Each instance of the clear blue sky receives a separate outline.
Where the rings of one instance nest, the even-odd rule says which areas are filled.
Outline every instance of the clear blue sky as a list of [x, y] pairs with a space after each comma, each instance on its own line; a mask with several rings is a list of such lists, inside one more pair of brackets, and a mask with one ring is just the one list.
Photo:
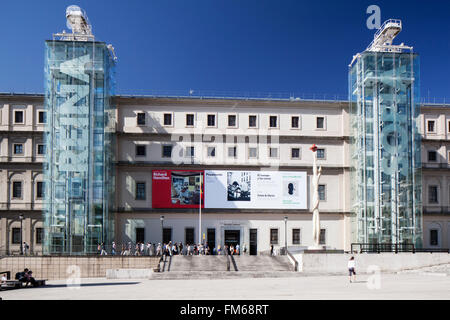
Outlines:
[[71, 1], [61, 0], [43, 1], [3, 0], [0, 9], [0, 34], [2, 42], [0, 53], [0, 92], [43, 92], [44, 40], [51, 39], [52, 34], [66, 29], [65, 8], [74, 3], [85, 9], [93, 26], [93, 32], [97, 39], [114, 45], [118, 57], [117, 84], [119, 93], [144, 94], [153, 90], [189, 90], [187, 89], [250, 92], [287, 92], [347, 95], [347, 79], [348, 65], [355, 53], [363, 51], [373, 38], [374, 31], [366, 28], [366, 8], [373, 3], [381, 7], [381, 19], [398, 18], [403, 20], [403, 31], [395, 42], [413, 46], [421, 57], [421, 95], [450, 99], [450, 2], [439, 0], [417, 1], [316, 0], [312, 1], [288, 0], [119, 0]]

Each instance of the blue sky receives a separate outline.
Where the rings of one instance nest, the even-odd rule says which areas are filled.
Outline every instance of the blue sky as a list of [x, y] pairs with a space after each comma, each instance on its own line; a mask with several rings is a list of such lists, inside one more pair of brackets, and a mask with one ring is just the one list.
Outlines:
[[66, 29], [65, 8], [74, 3], [85, 9], [93, 26], [93, 32], [97, 39], [114, 45], [118, 57], [117, 80], [118, 93], [143, 94], [154, 91], [205, 90], [224, 92], [292, 92], [310, 94], [347, 95], [347, 79], [348, 65], [355, 53], [363, 51], [372, 40], [374, 31], [366, 28], [366, 8], [374, 3], [381, 8], [381, 19], [397, 18], [403, 20], [403, 31], [396, 40], [414, 47], [421, 57], [421, 94], [426, 96], [450, 99], [450, 18], [450, 2], [439, 0], [417, 1], [356, 1], [243, 0], [166, 0], [128, 1], [112, 0], [78, 1], [74, 0], [10, 1], [2, 0], [0, 15], [0, 34], [2, 41], [0, 53], [0, 92], [43, 92], [44, 40], [51, 39], [52, 34]]

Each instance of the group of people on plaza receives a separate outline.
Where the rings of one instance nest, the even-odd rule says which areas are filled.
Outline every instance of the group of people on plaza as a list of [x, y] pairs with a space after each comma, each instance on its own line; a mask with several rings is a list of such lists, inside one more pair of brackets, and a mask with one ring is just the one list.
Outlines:
[[[187, 244], [185, 245], [181, 242], [175, 242], [169, 241], [169, 243], [149, 243], [139, 242], [135, 244], [129, 242], [120, 246], [120, 250], [115, 242], [112, 242], [110, 253], [111, 255], [136, 256], [143, 256], [186, 255], [224, 255], [227, 253], [231, 255], [238, 255], [242, 253], [239, 244], [221, 247], [220, 245], [216, 248], [209, 247], [208, 244]], [[97, 251], [99, 255], [108, 255], [105, 243], [100, 244], [98, 244]], [[244, 255], [247, 251], [246, 246], [244, 243], [243, 250]]]

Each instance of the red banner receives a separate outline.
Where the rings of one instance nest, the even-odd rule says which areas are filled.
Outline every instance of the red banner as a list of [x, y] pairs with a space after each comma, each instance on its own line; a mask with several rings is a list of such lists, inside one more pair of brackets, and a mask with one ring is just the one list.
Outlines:
[[[152, 208], [199, 208], [199, 203], [201, 198], [201, 207], [204, 208], [204, 171], [200, 170], [152, 170]], [[200, 187], [202, 190], [200, 193]]]

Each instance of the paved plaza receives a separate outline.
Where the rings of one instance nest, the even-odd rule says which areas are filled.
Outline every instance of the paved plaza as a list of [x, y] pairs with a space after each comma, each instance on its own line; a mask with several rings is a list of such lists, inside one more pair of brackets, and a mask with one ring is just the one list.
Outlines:
[[349, 283], [348, 276], [310, 276], [290, 278], [278, 278], [250, 279], [246, 278], [230, 279], [205, 280], [110, 280], [103, 278], [82, 279], [79, 288], [68, 288], [65, 280], [48, 281], [48, 286], [41, 288], [29, 288], [0, 292], [0, 296], [5, 300], [22, 299], [92, 300], [101, 299], [125, 300], [129, 299], [148, 300], [231, 300], [278, 300], [301, 299], [379, 299], [383, 300], [408, 299], [429, 299], [446, 300], [450, 299], [450, 269], [448, 266], [427, 270], [426, 269], [394, 274], [380, 274], [379, 289], [370, 289], [378, 283], [369, 275], [360, 275], [355, 283]]

